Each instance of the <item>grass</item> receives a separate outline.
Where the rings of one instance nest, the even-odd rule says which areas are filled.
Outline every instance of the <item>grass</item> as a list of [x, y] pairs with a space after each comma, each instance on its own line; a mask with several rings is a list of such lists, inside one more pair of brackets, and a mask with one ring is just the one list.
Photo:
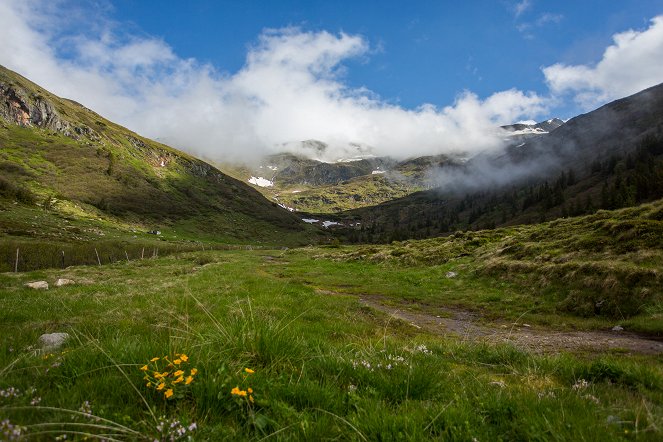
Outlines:
[[[0, 414], [29, 437], [49, 439], [62, 434], [112, 435], [118, 440], [168, 439], [170, 425], [199, 440], [231, 438], [240, 440], [273, 439], [456, 439], [461, 440], [534, 439], [585, 440], [660, 439], [663, 411], [663, 372], [660, 357], [623, 354], [536, 356], [510, 346], [473, 344], [426, 334], [360, 305], [355, 297], [322, 295], [314, 289], [339, 287], [349, 293], [371, 290], [390, 296], [420, 296], [432, 289], [443, 267], [424, 279], [424, 269], [401, 267], [400, 273], [385, 272], [385, 264], [360, 264], [309, 257], [323, 253], [321, 249], [293, 251], [215, 251], [175, 254], [164, 258], [107, 265], [0, 275], [0, 329], [3, 344], [0, 350]], [[189, 366], [199, 370], [193, 382], [178, 395], [166, 400], [162, 392], [146, 387], [141, 368], [153, 357], [186, 353]], [[62, 350], [41, 355], [34, 347], [41, 333], [65, 331], [73, 336]], [[37, 279], [53, 280], [60, 277], [72, 279], [78, 284], [41, 292], [25, 289], [22, 283]], [[451, 288], [457, 280], [446, 279], [436, 289]], [[238, 393], [250, 389], [254, 402]]]
[[[541, 224], [472, 232], [458, 232], [448, 237], [416, 241], [395, 242], [389, 245], [350, 247], [321, 255], [344, 261], [357, 261], [362, 268], [366, 263], [382, 264], [394, 269], [384, 275], [386, 286], [391, 286], [391, 275], [420, 273], [419, 281], [443, 279], [446, 272], [459, 270], [459, 276], [453, 284], [464, 287], [474, 287], [481, 295], [474, 297], [462, 289], [457, 295], [466, 306], [498, 313], [507, 304], [510, 316], [518, 316], [523, 313], [540, 317], [540, 321], [551, 322], [545, 316], [567, 315], [577, 325], [582, 317], [591, 322], [598, 318], [627, 324], [632, 330], [663, 335], [662, 293], [663, 237], [663, 199], [653, 203], [614, 211], [600, 211], [593, 215], [563, 219]], [[416, 300], [435, 303], [434, 288], [430, 288], [430, 295], [418, 294]]]
[[[287, 244], [314, 244], [325, 236], [290, 213], [264, 198], [249, 186], [223, 174], [208, 164], [160, 143], [144, 138], [107, 120], [78, 104], [51, 94], [17, 74], [0, 66], [0, 81], [15, 92], [28, 107], [35, 107], [39, 103], [47, 103], [52, 110], [50, 121], [23, 127], [0, 117], [0, 212], [13, 212], [13, 203], [33, 208], [41, 207], [61, 215], [77, 213], [76, 217], [101, 218], [110, 224], [148, 226], [162, 230], [171, 229], [193, 238], [238, 243], [255, 242]], [[2, 97], [7, 103], [14, 98]]]

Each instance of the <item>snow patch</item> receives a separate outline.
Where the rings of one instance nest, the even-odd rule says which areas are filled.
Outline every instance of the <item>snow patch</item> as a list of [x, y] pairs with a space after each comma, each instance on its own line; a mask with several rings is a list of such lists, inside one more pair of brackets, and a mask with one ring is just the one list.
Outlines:
[[296, 210], [296, 209], [285, 205], [281, 203], [277, 203], [278, 205], [279, 206], [291, 212], [295, 212]]
[[340, 225], [340, 223], [339, 222], [329, 221], [323, 221], [322, 225], [323, 225], [324, 228], [327, 228], [331, 226]]
[[265, 178], [261, 177], [255, 177], [253, 176], [247, 181], [251, 184], [261, 187], [271, 187], [275, 184], [271, 181]]
[[302, 221], [304, 221], [306, 223], [313, 224], [319, 222], [319, 220], [317, 219], [303, 218]]
[[374, 170], [371, 172], [373, 175], [378, 174], [382, 174], [386, 173], [386, 171], [380, 170]]
[[269, 165], [268, 164], [267, 168], [273, 171], [277, 171], [278, 169], [278, 167], [277, 166]]
[[540, 128], [525, 128], [525, 129], [514, 131], [508, 133], [508, 136], [521, 135], [542, 134], [546, 134], [550, 132], [544, 130]]

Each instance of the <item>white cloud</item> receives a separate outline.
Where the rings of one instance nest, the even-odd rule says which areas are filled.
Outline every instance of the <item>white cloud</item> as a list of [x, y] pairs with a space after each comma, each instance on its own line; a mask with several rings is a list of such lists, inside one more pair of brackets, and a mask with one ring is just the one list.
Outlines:
[[519, 18], [523, 13], [530, 9], [532, 5], [530, 0], [522, 0], [514, 5], [513, 8], [515, 18]]
[[653, 17], [648, 28], [641, 31], [631, 30], [613, 35], [614, 43], [605, 49], [602, 59], [595, 65], [567, 65], [559, 63], [543, 69], [547, 84], [553, 93], [558, 94], [572, 93], [576, 101], [587, 110], [605, 102], [629, 95], [663, 82], [663, 16]]
[[[236, 73], [226, 73], [192, 59], [181, 58], [161, 39], [122, 32], [122, 27], [99, 16], [84, 28], [72, 27], [66, 16], [53, 15], [54, 3], [30, 0], [26, 3], [0, 0], [0, 62], [59, 95], [76, 100], [105, 116], [146, 136], [160, 139], [191, 152], [215, 159], [246, 157], [272, 152], [284, 143], [314, 138], [329, 143], [335, 156], [346, 156], [349, 142], [363, 143], [375, 147], [375, 154], [402, 157], [458, 151], [478, 151], [499, 146], [501, 138], [495, 134], [495, 126], [539, 115], [546, 110], [547, 100], [534, 94], [511, 90], [496, 93], [482, 100], [471, 92], [462, 92], [452, 105], [441, 108], [425, 104], [416, 109], [406, 109], [386, 102], [366, 88], [350, 88], [343, 81], [343, 62], [352, 57], [360, 57], [369, 54], [369, 44], [362, 36], [324, 32], [307, 32], [294, 28], [264, 31], [248, 52], [245, 65]], [[74, 15], [72, 3], [63, 0], [55, 3], [55, 10], [64, 8]]]

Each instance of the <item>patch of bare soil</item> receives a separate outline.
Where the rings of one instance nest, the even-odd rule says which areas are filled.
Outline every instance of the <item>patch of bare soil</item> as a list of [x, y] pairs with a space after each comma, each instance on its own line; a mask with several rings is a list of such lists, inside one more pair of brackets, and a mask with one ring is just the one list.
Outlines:
[[[406, 305], [398, 306], [386, 305], [378, 295], [360, 295], [359, 300], [362, 304], [387, 314], [392, 317], [403, 321], [418, 329], [442, 336], [455, 336], [463, 340], [497, 343], [509, 342], [518, 347], [538, 353], [553, 353], [561, 351], [621, 351], [648, 354], [663, 354], [663, 342], [624, 331], [559, 331], [536, 327], [521, 323], [507, 324], [485, 324], [480, 322], [477, 314], [465, 310], [436, 308], [434, 313], [425, 312], [414, 310]], [[331, 295], [352, 295], [350, 294], [319, 290], [318, 294]]]

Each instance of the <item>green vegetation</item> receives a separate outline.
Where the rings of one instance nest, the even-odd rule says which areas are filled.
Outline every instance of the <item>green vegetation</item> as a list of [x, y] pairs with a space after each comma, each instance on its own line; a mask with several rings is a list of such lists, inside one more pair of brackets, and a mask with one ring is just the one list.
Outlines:
[[[110, 220], [117, 224], [140, 226], [142, 231], [156, 227], [162, 230], [172, 228], [181, 234], [235, 243], [264, 242], [286, 239], [285, 243], [305, 244], [318, 242], [322, 236], [317, 230], [306, 225], [295, 216], [263, 198], [249, 186], [223, 174], [208, 164], [162, 144], [146, 139], [99, 116], [77, 103], [54, 96], [13, 72], [0, 67], [0, 98], [7, 104], [0, 113], [0, 202], [2, 210], [13, 211], [12, 203], [35, 205], [54, 212], [54, 216], [64, 215], [63, 208], [68, 207], [80, 216]], [[15, 115], [5, 111], [20, 108], [23, 114]]]
[[[463, 272], [490, 278], [481, 292], [497, 281], [506, 282], [524, 301], [508, 305], [508, 314], [515, 318], [525, 311], [534, 314], [557, 314], [568, 312], [576, 316], [589, 317], [601, 316], [620, 320], [641, 331], [663, 334], [663, 300], [661, 296], [663, 256], [663, 199], [652, 203], [616, 211], [600, 211], [593, 215], [575, 218], [561, 219], [542, 224], [473, 232], [459, 232], [447, 237], [415, 241], [397, 242], [390, 245], [349, 248], [331, 254], [335, 259], [393, 263], [400, 265], [429, 268], [439, 276], [438, 266], [451, 269], [460, 268]], [[500, 311], [504, 308], [502, 302], [482, 304], [483, 295], [473, 299], [466, 294], [463, 302], [478, 308]]]
[[381, 175], [368, 175], [351, 179], [332, 186], [321, 186], [297, 192], [289, 191], [283, 191], [278, 194], [278, 201], [288, 206], [304, 212], [320, 214], [336, 213], [361, 207], [380, 204], [393, 199], [403, 197], [421, 189], [403, 182], [397, 181]]
[[[199, 440], [321, 440], [661, 440], [663, 436], [663, 369], [660, 338], [663, 334], [663, 201], [533, 225], [454, 233], [449, 237], [378, 245], [346, 246], [261, 197], [257, 192], [200, 161], [112, 124], [76, 103], [55, 97], [19, 76], [0, 67], [0, 91], [11, 105], [0, 109], [0, 293], [0, 439]], [[422, 205], [387, 204], [388, 227], [376, 216], [348, 234], [352, 241], [383, 241], [490, 223], [507, 206], [527, 217], [545, 207], [543, 219], [566, 207], [567, 215], [594, 211], [592, 204], [581, 206], [569, 199], [592, 197], [602, 185], [601, 207], [612, 209], [660, 197], [660, 140], [651, 137], [633, 154], [598, 162], [584, 179], [565, 171], [554, 184], [536, 183], [512, 193], [454, 200], [457, 219], [444, 219], [451, 204], [427, 193], [413, 198]], [[338, 188], [325, 187], [288, 195], [315, 209], [321, 200], [345, 208], [395, 191], [382, 176], [352, 179]], [[45, 348], [39, 337], [47, 333], [68, 333], [64, 347]], [[319, 179], [334, 179], [330, 166], [303, 163], [286, 174], [312, 166]], [[443, 158], [407, 162], [409, 174]], [[25, 284], [43, 279], [51, 285], [49, 290], [30, 289]], [[364, 167], [370, 170], [374, 164], [353, 162], [343, 170]], [[326, 242], [329, 246], [287, 247]]]
[[[166, 258], [26, 273], [0, 275], [3, 347], [0, 351], [0, 408], [5, 424], [33, 438], [51, 439], [67, 432], [69, 437], [99, 434], [123, 440], [168, 440], [175, 430], [198, 439], [312, 439], [333, 438], [359, 440], [437, 438], [459, 440], [536, 439], [583, 440], [660, 439], [663, 422], [663, 374], [660, 357], [622, 354], [534, 355], [507, 345], [490, 345], [434, 336], [364, 306], [351, 293], [364, 291], [418, 295], [437, 284], [438, 296], [455, 296], [451, 285], [459, 280], [439, 278], [440, 267], [426, 280], [421, 277], [430, 268], [389, 267], [384, 263], [363, 264], [310, 258], [329, 251], [315, 249], [284, 252], [250, 251], [217, 251], [176, 254]], [[68, 332], [71, 337], [63, 349], [42, 353], [34, 349], [39, 335], [49, 332]], [[166, 355], [174, 365], [160, 374], [173, 377], [161, 389], [153, 387], [154, 371], [146, 381], [145, 366], [162, 362]], [[28, 280], [70, 278], [78, 284], [37, 292], [23, 287]], [[334, 288], [349, 294], [345, 296], [323, 294], [318, 288]]]
[[646, 135], [632, 145], [630, 151], [614, 153], [607, 158], [582, 158], [572, 162], [569, 167], [555, 174], [548, 172], [548, 178], [532, 178], [530, 182], [521, 183], [473, 192], [447, 192], [443, 189], [420, 192], [376, 206], [355, 209], [341, 215], [350, 219], [360, 220], [364, 227], [360, 231], [349, 232], [348, 239], [353, 242], [388, 242], [409, 239], [421, 239], [461, 230], [477, 230], [521, 224], [533, 224], [564, 217], [590, 214], [602, 209], [614, 209], [631, 206], [663, 197], [663, 136]]

